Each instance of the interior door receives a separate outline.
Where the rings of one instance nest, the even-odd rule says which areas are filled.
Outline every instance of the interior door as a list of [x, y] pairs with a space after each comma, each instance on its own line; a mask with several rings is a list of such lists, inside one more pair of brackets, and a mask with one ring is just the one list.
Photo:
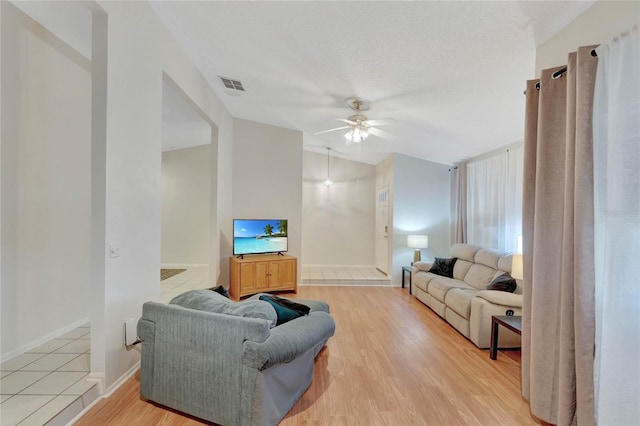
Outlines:
[[389, 232], [388, 197], [389, 199], [388, 186], [385, 186], [377, 189], [376, 208], [376, 221], [375, 225], [376, 231], [375, 253], [376, 265], [375, 263], [376, 268], [384, 273], [388, 274], [389, 264]]

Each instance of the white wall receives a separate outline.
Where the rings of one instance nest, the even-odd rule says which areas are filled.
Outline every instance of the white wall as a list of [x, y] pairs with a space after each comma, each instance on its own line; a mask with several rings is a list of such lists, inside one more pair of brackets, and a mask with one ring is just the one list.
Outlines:
[[[158, 300], [160, 295], [158, 272], [160, 266], [161, 154], [162, 81], [164, 72], [217, 127], [217, 156], [220, 167], [216, 167], [217, 184], [212, 194], [220, 198], [217, 207], [217, 223], [230, 222], [231, 214], [228, 192], [231, 186], [231, 149], [233, 130], [232, 118], [199, 72], [159, 20], [147, 2], [103, 2], [97, 3], [106, 15], [106, 26], [94, 20], [94, 84], [92, 98], [94, 112], [93, 135], [94, 156], [92, 165], [94, 202], [93, 227], [94, 231], [93, 246], [92, 354], [91, 366], [94, 377], [103, 375], [107, 390], [140, 361], [138, 350], [125, 350], [122, 341], [123, 320], [141, 315], [142, 304], [149, 300]], [[212, 275], [217, 275], [220, 268], [217, 258], [225, 255], [226, 245], [222, 242], [213, 245], [220, 253], [212, 253]], [[109, 258], [106, 249], [113, 242], [119, 243], [122, 252], [119, 258]], [[223, 232], [219, 225], [211, 231], [217, 238]]]
[[429, 248], [422, 250], [422, 260], [431, 260], [435, 257], [448, 257], [450, 245], [449, 211], [450, 187], [450, 181], [449, 166], [394, 153], [393, 160], [393, 227], [392, 282], [396, 285], [401, 285], [401, 267], [410, 265], [413, 259], [413, 249], [407, 247], [406, 236], [410, 234], [426, 234], [429, 238]]
[[536, 49], [536, 76], [539, 77], [542, 69], [565, 65], [567, 61], [567, 55], [581, 46], [596, 45], [607, 42], [617, 36], [622, 32], [628, 30], [635, 24], [640, 25], [640, 1], [608, 1], [600, 0], [551, 38]]
[[196, 147], [162, 152], [162, 205], [161, 264], [209, 264], [210, 228], [211, 163], [211, 145], [202, 145]]
[[1, 48], [2, 82], [1, 148], [2, 198], [1, 227], [2, 231], [1, 324], [1, 339], [2, 357], [9, 358], [72, 325], [89, 319], [90, 263], [90, 232], [91, 78], [89, 61], [7, 2], [2, 2], [2, 44]]
[[[239, 119], [234, 119], [232, 202], [232, 209], [234, 218], [249, 219], [288, 219], [288, 244], [289, 254], [298, 257], [298, 280], [300, 280], [301, 272], [300, 262], [302, 238], [302, 132]], [[231, 239], [233, 234], [230, 228]]]
[[328, 189], [323, 183], [327, 176], [327, 155], [304, 151], [303, 156], [302, 237], [302, 264], [329, 265], [374, 265], [375, 188], [375, 166], [331, 156], [330, 161], [330, 175], [334, 184]]

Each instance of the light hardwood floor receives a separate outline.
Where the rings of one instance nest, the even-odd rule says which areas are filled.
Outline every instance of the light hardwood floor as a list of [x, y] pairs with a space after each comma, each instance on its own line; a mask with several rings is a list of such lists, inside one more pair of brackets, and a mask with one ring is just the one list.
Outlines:
[[[337, 325], [336, 333], [316, 359], [315, 374], [311, 386], [281, 422], [283, 426], [304, 425], [399, 425], [518, 425], [541, 424], [531, 417], [527, 403], [520, 397], [520, 351], [500, 351], [496, 361], [491, 361], [487, 350], [480, 350], [419, 301], [408, 294], [408, 289], [369, 287], [324, 287], [301, 286], [297, 297], [303, 299], [319, 299], [329, 303]], [[139, 378], [136, 374], [109, 398], [100, 402], [76, 424], [81, 426], [106, 425], [194, 425], [206, 423], [142, 400], [139, 396]]]

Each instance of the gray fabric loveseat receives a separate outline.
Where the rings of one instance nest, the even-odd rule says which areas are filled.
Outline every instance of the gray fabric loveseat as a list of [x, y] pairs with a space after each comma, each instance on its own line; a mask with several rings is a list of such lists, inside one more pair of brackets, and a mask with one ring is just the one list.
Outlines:
[[[412, 277], [413, 295], [430, 308], [481, 349], [489, 348], [491, 333], [491, 316], [496, 315], [506, 315], [508, 311], [514, 315], [522, 315], [522, 281], [516, 280], [517, 287], [513, 293], [486, 289], [495, 277], [511, 271], [512, 255], [465, 244], [454, 244], [450, 250], [450, 257], [457, 258], [453, 270], [453, 279], [428, 272], [433, 263], [417, 262], [412, 269]], [[499, 347], [520, 347], [520, 336], [504, 328], [499, 334]]]
[[233, 302], [211, 290], [194, 290], [174, 298], [169, 305], [149, 301], [144, 304], [142, 317], [138, 324], [138, 333], [142, 342], [140, 393], [144, 398], [208, 421], [228, 426], [239, 425], [276, 425], [286, 414], [311, 384], [314, 368], [314, 359], [335, 331], [335, 322], [329, 314], [329, 307], [325, 302], [294, 300], [311, 307], [310, 313], [275, 327], [276, 311], [268, 302], [258, 300], [260, 294], [242, 302]]

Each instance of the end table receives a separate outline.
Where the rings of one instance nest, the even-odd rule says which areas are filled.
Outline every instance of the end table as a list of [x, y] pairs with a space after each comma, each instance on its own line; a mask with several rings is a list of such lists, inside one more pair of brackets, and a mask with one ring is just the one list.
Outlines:
[[402, 288], [406, 287], [405, 286], [405, 275], [408, 271], [409, 277], [409, 291], [411, 295], [412, 293], [412, 276], [411, 278], [412, 267], [410, 266], [402, 266]]

